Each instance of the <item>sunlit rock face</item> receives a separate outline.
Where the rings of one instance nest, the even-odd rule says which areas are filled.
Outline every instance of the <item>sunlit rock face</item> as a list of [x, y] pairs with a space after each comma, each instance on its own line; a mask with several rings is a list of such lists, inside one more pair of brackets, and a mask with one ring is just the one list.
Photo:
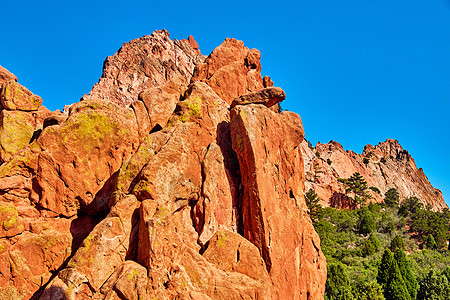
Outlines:
[[118, 52], [105, 60], [103, 74], [90, 93], [61, 112], [50, 112], [42, 106], [42, 100], [17, 82], [17, 77], [0, 67], [1, 100], [0, 157], [0, 298], [87, 299], [323, 299], [326, 278], [326, 263], [304, 201], [305, 174], [301, 146], [304, 136], [301, 118], [293, 112], [279, 112], [278, 103], [284, 100], [286, 94], [266, 76], [261, 78], [260, 51], [246, 48], [241, 40], [227, 39], [207, 57], [202, 55], [193, 37], [181, 41], [171, 40], [167, 31], [163, 30], [124, 44]]
[[409, 197], [418, 197], [425, 206], [429, 206], [436, 211], [441, 211], [448, 207], [444, 201], [442, 192], [432, 186], [421, 168], [417, 168], [414, 160], [407, 151], [403, 149], [397, 140], [389, 139], [375, 146], [369, 145], [365, 146], [362, 154], [358, 154], [352, 151], [345, 151], [338, 142], [332, 141], [326, 144], [317, 143], [316, 147], [309, 146], [305, 140], [301, 145], [302, 152], [305, 163], [306, 189], [313, 188], [321, 200], [321, 205], [345, 208], [352, 208], [350, 200], [345, 191], [345, 186], [337, 180], [341, 178], [349, 178], [353, 173], [357, 172], [361, 174], [367, 182], [368, 187], [376, 187], [381, 192], [369, 191], [372, 198], [370, 201], [382, 202], [384, 194], [391, 188], [397, 189], [401, 199]]

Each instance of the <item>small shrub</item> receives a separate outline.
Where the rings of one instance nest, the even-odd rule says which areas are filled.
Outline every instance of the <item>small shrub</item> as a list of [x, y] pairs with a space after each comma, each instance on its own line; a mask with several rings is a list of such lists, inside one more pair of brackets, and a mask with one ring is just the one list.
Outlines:
[[330, 166], [332, 163], [332, 162], [330, 158], [327, 158], [327, 162]]

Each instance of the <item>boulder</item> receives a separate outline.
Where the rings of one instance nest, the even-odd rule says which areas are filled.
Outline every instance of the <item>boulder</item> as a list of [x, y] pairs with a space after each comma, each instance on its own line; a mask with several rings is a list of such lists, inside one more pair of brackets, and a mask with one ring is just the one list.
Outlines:
[[35, 111], [42, 105], [42, 98], [32, 93], [26, 88], [14, 81], [4, 84], [1, 89], [0, 98], [3, 108], [10, 110]]
[[284, 100], [286, 96], [284, 92], [281, 88], [275, 87], [268, 87], [254, 93], [248, 93], [240, 96], [234, 99], [229, 107], [232, 108], [237, 105], [260, 104], [262, 104], [268, 107], [271, 107], [276, 104]]
[[133, 111], [129, 108], [123, 108], [115, 104], [91, 100], [80, 102], [72, 106], [69, 118], [59, 126], [50, 126], [45, 129], [37, 141], [42, 150], [39, 156], [37, 175], [37, 184], [40, 188], [41, 194], [38, 201], [39, 205], [48, 210], [70, 217], [75, 215], [81, 209], [92, 214], [104, 211], [108, 208], [109, 199], [113, 190], [116, 173], [123, 163], [127, 161], [138, 147], [139, 140], [137, 124]]

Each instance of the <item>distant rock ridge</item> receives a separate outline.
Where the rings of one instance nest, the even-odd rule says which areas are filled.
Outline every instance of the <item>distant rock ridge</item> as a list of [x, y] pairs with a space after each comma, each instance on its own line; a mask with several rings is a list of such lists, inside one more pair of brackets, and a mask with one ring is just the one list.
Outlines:
[[348, 205], [345, 200], [346, 196], [345, 189], [342, 183], [338, 182], [338, 178], [349, 178], [354, 172], [358, 172], [364, 177], [368, 184], [379, 189], [381, 193], [370, 191], [373, 201], [382, 202], [385, 193], [391, 188], [396, 188], [399, 193], [401, 199], [414, 196], [420, 199], [426, 206], [430, 205], [433, 210], [438, 211], [448, 207], [443, 198], [442, 192], [432, 186], [421, 168], [417, 168], [414, 160], [407, 151], [403, 149], [397, 140], [389, 139], [374, 146], [369, 144], [364, 147], [362, 154], [358, 154], [352, 151], [346, 151], [336, 140], [325, 144], [318, 143], [315, 147], [310, 147], [306, 141], [302, 141], [302, 153], [305, 161], [306, 189], [313, 188], [320, 197], [323, 206], [333, 206], [340, 207]]
[[327, 273], [325, 257], [320, 249], [320, 241], [308, 215], [304, 198], [305, 172], [300, 146], [305, 136], [300, 116], [291, 112], [279, 112], [278, 103], [286, 97], [283, 90], [274, 87], [270, 77], [261, 78], [260, 51], [246, 48], [241, 40], [227, 39], [206, 58], [191, 35], [187, 40], [171, 40], [167, 31], [162, 30], [124, 44], [118, 52], [105, 60], [102, 77], [82, 100], [65, 108], [65, 113], [48, 111], [42, 105], [42, 99], [19, 84], [12, 73], [0, 67], [1, 103], [0, 154], [0, 299], [319, 299], [323, 298]]

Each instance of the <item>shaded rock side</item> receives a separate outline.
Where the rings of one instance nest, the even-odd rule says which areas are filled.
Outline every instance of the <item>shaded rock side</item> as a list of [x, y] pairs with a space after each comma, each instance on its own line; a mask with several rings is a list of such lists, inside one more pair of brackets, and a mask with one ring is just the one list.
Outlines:
[[165, 30], [157, 30], [151, 34], [131, 41], [123, 44], [117, 53], [107, 58], [104, 63], [102, 76], [89, 93], [83, 97], [84, 100], [89, 99], [97, 99], [112, 102], [121, 106], [127, 107], [138, 98], [139, 93], [144, 90], [163, 85], [168, 81], [172, 80], [187, 85], [192, 77], [195, 65], [204, 60], [204, 56], [201, 55], [199, 50], [191, 47], [196, 44], [194, 39], [177, 41], [170, 39], [170, 34]]
[[303, 127], [299, 116], [291, 112], [275, 113], [265, 106], [254, 105], [237, 106], [231, 110], [231, 133], [234, 149], [238, 156], [244, 190], [242, 202], [243, 225], [244, 237], [257, 246], [265, 263], [273, 284], [273, 294], [275, 299], [319, 299], [323, 297], [326, 275], [326, 260], [321, 250], [319, 238], [313, 227], [303, 198], [304, 188], [303, 161], [299, 146], [304, 136]]
[[430, 205], [433, 210], [438, 211], [448, 207], [444, 201], [441, 191], [432, 186], [421, 168], [417, 168], [414, 160], [407, 151], [402, 148], [398, 141], [389, 139], [375, 146], [369, 145], [365, 146], [362, 154], [358, 154], [352, 151], [346, 151], [339, 143], [332, 141], [326, 144], [318, 144], [314, 147], [309, 147], [306, 142], [302, 142], [302, 152], [305, 163], [306, 189], [313, 188], [321, 200], [321, 205], [326, 206], [349, 208], [353, 207], [346, 199], [345, 187], [336, 179], [341, 178], [349, 178], [354, 172], [358, 172], [364, 177], [368, 184], [379, 189], [381, 193], [370, 191], [371, 201], [382, 202], [385, 193], [391, 188], [396, 188], [399, 193], [401, 199], [414, 196], [420, 199], [425, 206]]

